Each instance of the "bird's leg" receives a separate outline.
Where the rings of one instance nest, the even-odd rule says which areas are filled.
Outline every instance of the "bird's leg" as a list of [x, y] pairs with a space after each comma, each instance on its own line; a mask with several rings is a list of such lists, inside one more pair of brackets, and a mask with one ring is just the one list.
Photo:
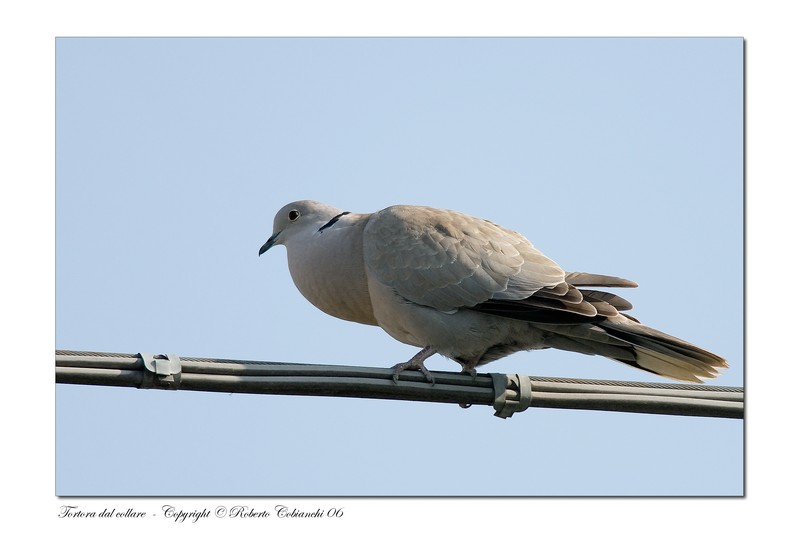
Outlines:
[[393, 375], [393, 382], [398, 383], [400, 373], [404, 370], [409, 369], [419, 370], [431, 384], [435, 384], [435, 379], [429, 371], [424, 365], [424, 361], [429, 357], [435, 354], [436, 350], [429, 346], [427, 346], [406, 362], [394, 365], [391, 369], [394, 370]]

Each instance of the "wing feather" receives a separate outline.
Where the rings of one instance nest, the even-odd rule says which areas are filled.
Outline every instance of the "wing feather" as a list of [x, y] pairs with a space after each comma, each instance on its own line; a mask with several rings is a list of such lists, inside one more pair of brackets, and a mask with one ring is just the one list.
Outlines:
[[[559, 266], [533, 247], [529, 241], [519, 234], [488, 221], [452, 211], [417, 206], [392, 206], [372, 215], [364, 230], [364, 258], [369, 274], [409, 301], [444, 311], [473, 306], [489, 300], [515, 300], [527, 298], [543, 288], [556, 288], [562, 291], [565, 274]], [[587, 312], [580, 302], [567, 303]]]

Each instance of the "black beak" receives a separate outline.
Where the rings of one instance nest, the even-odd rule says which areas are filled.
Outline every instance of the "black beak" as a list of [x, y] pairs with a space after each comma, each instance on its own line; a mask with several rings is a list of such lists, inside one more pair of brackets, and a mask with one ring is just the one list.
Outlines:
[[266, 252], [272, 247], [273, 247], [276, 241], [280, 234], [279, 232], [273, 235], [263, 244], [259, 250], [259, 256]]

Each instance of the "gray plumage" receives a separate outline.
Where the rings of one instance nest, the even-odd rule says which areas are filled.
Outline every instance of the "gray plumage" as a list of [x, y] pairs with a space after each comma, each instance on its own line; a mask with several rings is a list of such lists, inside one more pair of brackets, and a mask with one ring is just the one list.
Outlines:
[[715, 377], [727, 364], [723, 358], [687, 342], [648, 327], [625, 313], [633, 306], [622, 297], [596, 288], [636, 287], [636, 283], [617, 277], [565, 271], [541, 253], [522, 235], [485, 220], [448, 210], [414, 206], [393, 206], [371, 214], [354, 214], [314, 201], [297, 201], [284, 206], [275, 217], [272, 237], [260, 248], [259, 255], [278, 244], [286, 245], [292, 280], [307, 300], [326, 313], [342, 319], [380, 327], [400, 342], [423, 348], [410, 361], [393, 366], [396, 380], [403, 369], [418, 369], [432, 380], [423, 360], [437, 352], [460, 363], [464, 371], [474, 373], [475, 368], [515, 352], [549, 347], [592, 355], [598, 354], [652, 373], [679, 380], [696, 382]]

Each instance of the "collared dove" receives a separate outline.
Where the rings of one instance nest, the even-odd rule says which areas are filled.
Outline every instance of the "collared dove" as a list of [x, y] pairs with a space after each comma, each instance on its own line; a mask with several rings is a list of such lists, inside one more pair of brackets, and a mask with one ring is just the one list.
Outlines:
[[292, 279], [303, 296], [319, 309], [337, 318], [381, 327], [396, 340], [423, 349], [408, 361], [393, 366], [395, 382], [404, 369], [418, 369], [432, 382], [432, 377], [423, 362], [436, 352], [459, 363], [464, 371], [474, 375], [475, 368], [521, 350], [555, 348], [591, 355], [597, 354], [661, 376], [695, 383], [716, 376], [727, 364], [723, 358], [677, 338], [640, 324], [638, 320], [623, 312], [633, 308], [626, 299], [607, 292], [583, 287], [637, 287], [636, 283], [621, 278], [577, 272], [566, 272], [518, 233], [482, 219], [444, 209], [398, 205], [370, 214], [350, 213], [319, 202], [306, 200], [287, 204], [275, 215], [273, 234], [259, 250], [259, 256], [277, 244], [285, 245]]

